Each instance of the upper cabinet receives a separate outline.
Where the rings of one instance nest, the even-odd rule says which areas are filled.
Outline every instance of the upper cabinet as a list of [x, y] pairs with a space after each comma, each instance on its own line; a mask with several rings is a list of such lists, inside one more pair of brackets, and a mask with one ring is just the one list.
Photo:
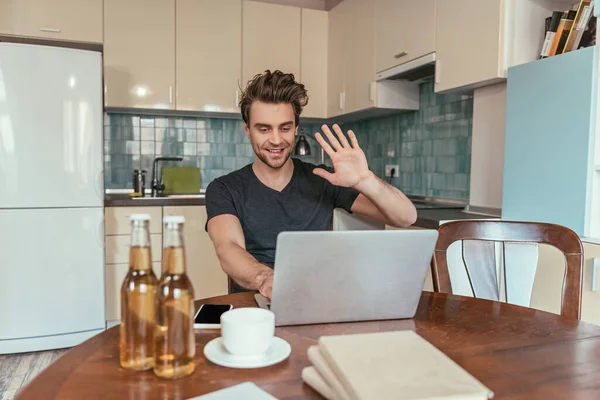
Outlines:
[[345, 56], [346, 68], [345, 101], [345, 112], [350, 113], [370, 108], [375, 105], [372, 90], [372, 85], [375, 75], [375, 66], [374, 29], [375, 25], [374, 0], [347, 0], [349, 9], [348, 24], [346, 28], [346, 52]]
[[309, 100], [308, 105], [304, 108], [303, 117], [323, 118], [327, 118], [327, 71], [328, 49], [328, 12], [309, 9], [302, 9], [301, 50], [301, 68], [300, 81], [305, 85], [308, 92]]
[[242, 37], [242, 0], [176, 0], [176, 41], [177, 45], [176, 58], [176, 106], [177, 110], [223, 112], [238, 112], [239, 85], [241, 77]]
[[102, 23], [102, 0], [0, 0], [0, 34], [54, 39], [59, 40], [101, 43], [103, 38]]
[[257, 74], [262, 73], [266, 70], [280, 70], [286, 73], [293, 73], [298, 80], [300, 76], [301, 32], [301, 8], [251, 1], [243, 1], [243, 53], [242, 60], [243, 86]]
[[347, 64], [345, 59], [347, 51], [347, 35], [349, 16], [347, 2], [342, 2], [329, 12], [329, 22], [328, 31], [329, 35], [327, 72], [328, 78], [327, 84], [328, 90], [327, 100], [328, 104], [328, 117], [334, 117], [344, 113], [345, 77]]
[[[411, 61], [436, 51], [436, 22], [437, 18], [436, 11], [436, 6], [438, 0], [403, 0], [405, 15], [403, 22], [404, 33], [407, 38], [405, 45], [406, 56], [400, 58], [400, 61], [405, 62]], [[439, 0], [443, 2], [448, 0]]]
[[328, 85], [328, 103], [329, 117], [343, 116], [343, 121], [357, 120], [366, 115], [361, 112], [372, 109], [403, 110], [418, 110], [419, 100], [418, 84], [391, 81], [375, 82], [375, 0], [346, 0], [330, 11]]
[[[491, 83], [500, 78], [504, 78], [502, 29], [504, 8], [504, 0], [444, 0], [437, 3], [436, 60], [436, 77], [435, 88], [436, 92], [475, 85], [481, 85]], [[469, 23], [457, 23], [462, 20]]]
[[[498, 0], [441, 0], [437, 2], [436, 35], [436, 93], [452, 90], [469, 90], [506, 80], [508, 68], [537, 60], [540, 54], [546, 18], [552, 15], [553, 11], [570, 9], [575, 2], [571, 0], [520, 0], [516, 1]], [[456, 21], [468, 21], [468, 23], [460, 23]]]
[[375, 64], [376, 72], [380, 72], [415, 59], [435, 51], [436, 0], [373, 0], [375, 4]]
[[175, 78], [175, 0], [104, 0], [104, 22], [105, 26], [104, 49], [105, 106], [110, 107], [129, 107], [171, 109], [175, 108], [174, 96]]
[[408, 0], [375, 0], [375, 6], [376, 24], [375, 28], [376, 64], [376, 71], [378, 72], [389, 69], [406, 61], [407, 53], [407, 45], [408, 39], [405, 34], [404, 25], [406, 18], [404, 11], [404, 5]]

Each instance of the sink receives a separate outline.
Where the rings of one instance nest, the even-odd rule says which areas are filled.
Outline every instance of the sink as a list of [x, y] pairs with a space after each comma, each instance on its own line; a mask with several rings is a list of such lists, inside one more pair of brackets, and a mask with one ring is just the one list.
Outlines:
[[181, 194], [167, 195], [155, 197], [145, 196], [147, 197], [133, 197], [134, 200], [147, 201], [157, 200], [174, 199], [201, 199], [205, 197], [205, 193], [202, 193], [198, 194]]

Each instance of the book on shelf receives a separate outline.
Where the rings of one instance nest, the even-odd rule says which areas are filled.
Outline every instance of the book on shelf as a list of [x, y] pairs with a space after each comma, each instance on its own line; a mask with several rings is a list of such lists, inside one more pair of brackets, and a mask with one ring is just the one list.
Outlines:
[[588, 46], [595, 45], [596, 27], [596, 17], [593, 16], [593, 11], [595, 0], [580, 0], [573, 9], [559, 10], [553, 11], [552, 15], [547, 17], [545, 21], [545, 32], [542, 47], [539, 58], [546, 58], [576, 50]]
[[551, 17], [546, 18], [546, 33], [541, 52], [540, 58], [545, 58], [549, 57], [551, 47], [555, 36], [562, 18], [563, 12], [559, 11], [554, 11]]
[[549, 54], [551, 56], [562, 54], [565, 45], [577, 14], [577, 10], [568, 10], [563, 13], [563, 15], [553, 41]]
[[562, 53], [566, 53], [578, 49], [583, 33], [588, 25], [592, 14], [594, 0], [582, 0], [579, 5], [578, 9], [563, 50]]

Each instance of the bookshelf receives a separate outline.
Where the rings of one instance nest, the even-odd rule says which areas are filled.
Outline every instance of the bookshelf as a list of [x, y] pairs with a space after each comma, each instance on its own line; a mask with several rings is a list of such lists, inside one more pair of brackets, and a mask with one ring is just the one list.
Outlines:
[[547, 17], [551, 16], [553, 11], [577, 8], [580, 2], [576, 0], [505, 0], [505, 12], [508, 17], [505, 22], [504, 39], [505, 43], [504, 50], [505, 70], [511, 67], [534, 61], [539, 59], [540, 52], [544, 41], [545, 21]]

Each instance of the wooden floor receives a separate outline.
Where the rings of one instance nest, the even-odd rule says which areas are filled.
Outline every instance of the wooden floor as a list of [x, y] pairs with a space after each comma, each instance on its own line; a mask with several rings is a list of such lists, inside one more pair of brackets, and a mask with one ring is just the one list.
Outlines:
[[12, 400], [18, 390], [65, 353], [69, 349], [61, 349], [61, 350], [38, 352], [4, 355], [0, 355], [0, 400]]

